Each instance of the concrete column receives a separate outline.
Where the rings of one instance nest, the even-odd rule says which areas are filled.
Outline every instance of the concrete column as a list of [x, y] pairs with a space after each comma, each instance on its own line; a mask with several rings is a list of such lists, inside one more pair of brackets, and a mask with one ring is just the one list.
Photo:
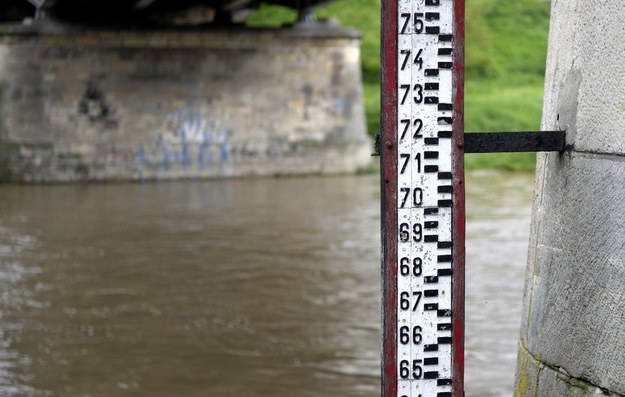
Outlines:
[[32, 181], [118, 180], [232, 177], [236, 176], [352, 172], [369, 164], [371, 149], [365, 125], [360, 68], [360, 33], [319, 22], [302, 28], [264, 29], [130, 31], [88, 30], [66, 26], [43, 25], [39, 28], [0, 26], [0, 181]]
[[621, 0], [588, 1], [584, 0], [553, 1], [542, 128], [546, 130], [565, 129], [570, 150], [565, 153], [540, 155], [538, 159], [534, 210], [525, 288], [524, 312], [519, 347], [515, 396], [625, 396], [625, 23], [625, 3]]

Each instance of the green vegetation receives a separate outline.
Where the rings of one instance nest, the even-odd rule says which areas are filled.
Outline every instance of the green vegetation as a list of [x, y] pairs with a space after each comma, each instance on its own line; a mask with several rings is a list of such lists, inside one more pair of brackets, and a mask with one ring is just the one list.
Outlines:
[[[542, 0], [466, 0], [466, 50], [465, 125], [467, 131], [497, 131], [538, 130], [540, 126], [544, 73], [549, 21], [549, 3]], [[354, 27], [363, 32], [362, 57], [364, 88], [368, 130], [371, 135], [379, 131], [379, 64], [380, 0], [339, 0], [316, 11], [319, 18], [337, 17], [344, 26]], [[534, 166], [534, 154], [503, 154], [469, 155], [465, 157], [467, 168], [492, 168], [518, 170], [532, 170]], [[296, 14], [288, 9], [275, 6], [264, 6], [250, 18], [248, 23], [253, 26], [277, 26], [295, 21]]]

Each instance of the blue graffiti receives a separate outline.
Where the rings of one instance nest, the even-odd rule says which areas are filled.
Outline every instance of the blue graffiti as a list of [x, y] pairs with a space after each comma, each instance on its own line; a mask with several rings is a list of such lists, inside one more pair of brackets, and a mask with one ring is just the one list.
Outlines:
[[145, 165], [145, 152], [143, 147], [144, 146], [140, 144], [136, 146], [135, 153], [136, 158], [139, 164], [140, 178], [142, 180], [143, 180]]
[[[161, 154], [161, 165], [165, 170], [179, 163], [186, 171], [194, 167], [204, 170], [214, 167], [214, 157], [218, 156], [221, 169], [229, 161], [230, 151], [229, 139], [232, 135], [232, 130], [216, 127], [216, 122], [189, 108], [182, 108], [174, 111], [167, 116], [164, 124], [166, 132], [158, 135], [156, 142], [156, 148]], [[137, 159], [140, 163], [145, 161], [145, 154], [141, 155], [142, 160], [139, 159], [139, 152], [137, 152]]]
[[205, 130], [202, 134], [202, 141], [198, 149], [197, 160], [197, 164], [198, 168], [202, 169], [206, 169], [212, 167], [212, 154], [209, 149], [210, 149], [211, 139], [209, 134]]

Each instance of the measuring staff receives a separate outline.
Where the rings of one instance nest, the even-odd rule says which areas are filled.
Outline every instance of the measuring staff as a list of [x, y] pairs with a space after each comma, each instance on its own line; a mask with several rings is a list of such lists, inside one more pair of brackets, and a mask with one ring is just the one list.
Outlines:
[[464, 244], [463, 88], [464, 0], [384, 0], [382, 8], [382, 124], [381, 145], [383, 208], [383, 397], [460, 397], [464, 395], [463, 365], [464, 361]]

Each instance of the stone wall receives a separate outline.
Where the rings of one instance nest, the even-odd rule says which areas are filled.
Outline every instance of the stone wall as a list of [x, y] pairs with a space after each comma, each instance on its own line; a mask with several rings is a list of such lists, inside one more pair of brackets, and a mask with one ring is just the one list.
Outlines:
[[360, 69], [359, 34], [323, 24], [315, 26], [274, 30], [201, 31], [88, 31], [65, 28], [22, 31], [5, 27], [0, 39], [0, 180], [32, 181], [125, 180], [315, 173], [353, 172], [370, 161], [370, 143], [365, 130]]
[[622, 59], [625, 52], [625, 4], [620, 0], [595, 1], [570, 0], [553, 2], [542, 128], [546, 130], [561, 129], [567, 131], [568, 152], [539, 155], [538, 160], [535, 198], [518, 361], [516, 396], [580, 396], [625, 396], [625, 183], [625, 64]]

